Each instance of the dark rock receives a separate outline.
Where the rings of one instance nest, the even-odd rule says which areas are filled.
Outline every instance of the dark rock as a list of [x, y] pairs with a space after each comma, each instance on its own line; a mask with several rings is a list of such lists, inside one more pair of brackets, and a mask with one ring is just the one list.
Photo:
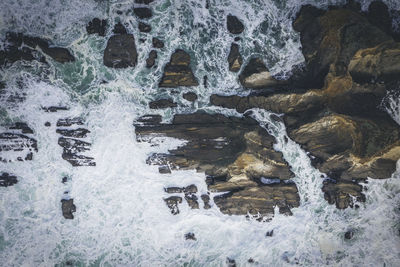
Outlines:
[[90, 131], [86, 129], [82, 128], [77, 128], [79, 129], [68, 130], [70, 129], [57, 129], [56, 132], [57, 133], [67, 137], [82, 138], [88, 137], [87, 136], [87, 134], [91, 132]]
[[166, 193], [172, 194], [177, 193], [183, 193], [184, 189], [185, 188], [177, 187], [169, 187], [164, 189]]
[[182, 198], [177, 196], [172, 196], [165, 199], [164, 200], [169, 208], [170, 208], [172, 214], [175, 215], [179, 214], [179, 211], [178, 204], [182, 203]]
[[183, 96], [184, 99], [188, 101], [193, 102], [197, 100], [198, 98], [198, 97], [195, 93], [191, 92], [187, 92], [189, 93], [184, 93]]
[[259, 58], [252, 58], [245, 67], [239, 76], [239, 80], [244, 87], [254, 89], [262, 89], [280, 86], [287, 83], [284, 81], [276, 80], [270, 73], [266, 67], [263, 61]]
[[346, 238], [344, 239], [349, 239], [349, 240], [353, 238], [354, 234], [355, 233], [351, 230], [350, 230], [346, 232], [344, 236]]
[[184, 188], [185, 199], [190, 207], [193, 209], [199, 209], [199, 204], [197, 200], [198, 200], [197, 196], [195, 195], [197, 192], [197, 187], [194, 185], [189, 185], [189, 186]]
[[236, 267], [236, 263], [235, 260], [228, 257], [226, 260], [226, 262], [228, 267]]
[[235, 34], [239, 34], [243, 32], [244, 30], [244, 26], [242, 22], [235, 16], [231, 15], [228, 15], [227, 18], [227, 28], [230, 33]]
[[208, 194], [204, 194], [202, 195], [201, 196], [202, 201], [203, 199], [204, 205], [204, 209], [210, 209], [211, 207], [210, 203], [209, 205], [210, 200], [210, 196]]
[[46, 127], [50, 127], [51, 125], [51, 123], [50, 122], [46, 122], [45, 125]]
[[151, 17], [152, 17], [152, 12], [150, 8], [144, 7], [140, 7], [138, 8], [134, 8], [133, 11], [136, 16], [141, 19], [147, 19]]
[[159, 115], [147, 115], [140, 117], [137, 121], [139, 124], [144, 125], [156, 125], [160, 123], [161, 123], [162, 117]]
[[177, 107], [177, 104], [171, 99], [162, 99], [154, 101], [153, 101], [149, 103], [149, 107], [152, 109], [163, 109], [168, 108]]
[[142, 4], [146, 4], [147, 5], [153, 2], [155, 0], [135, 0], [135, 3]]
[[204, 88], [207, 88], [208, 86], [208, 81], [207, 83], [208, 79], [208, 77], [209, 76], [205, 75], [203, 77], [203, 84]]
[[78, 117], [74, 118], [70, 118], [60, 119], [57, 121], [57, 127], [68, 127], [74, 125], [84, 125], [84, 123], [83, 119], [82, 119]]
[[68, 177], [63, 177], [62, 180], [63, 185], [64, 184], [68, 181]]
[[140, 32], [142, 32], [146, 33], [150, 32], [152, 28], [151, 27], [151, 26], [145, 23], [141, 22], [140, 21], [138, 27]]
[[48, 107], [42, 107], [42, 109], [46, 112], [57, 112], [61, 110], [62, 111], [69, 110], [69, 108], [68, 107], [58, 106], [50, 106]]
[[31, 134], [35, 133], [33, 131], [26, 123], [22, 122], [16, 122], [14, 125], [9, 127], [10, 130], [19, 130], [22, 132], [20, 133], [27, 134]]
[[184, 235], [186, 236], [184, 236], [186, 240], [192, 240], [196, 241], [197, 240], [194, 233], [190, 232], [186, 234]]
[[61, 200], [62, 206], [62, 212], [65, 219], [74, 219], [74, 217], [73, 213], [76, 212], [76, 207], [73, 203], [73, 199], [65, 200], [67, 199], [63, 199]]
[[115, 68], [120, 68], [135, 67], [137, 63], [137, 58], [138, 56], [136, 48], [134, 36], [131, 34], [120, 34], [111, 36], [107, 43], [106, 50], [105, 48], [103, 60], [105, 66]]
[[243, 60], [241, 55], [239, 51], [239, 45], [234, 43], [231, 44], [230, 52], [228, 56], [229, 70], [233, 72], [238, 72], [240, 69], [243, 62]]
[[161, 40], [155, 37], [153, 37], [152, 40], [152, 44], [154, 48], [164, 48], [164, 42]]
[[254, 263], [254, 259], [250, 258], [248, 259], [248, 263]]
[[153, 67], [155, 65], [155, 61], [157, 57], [157, 52], [155, 50], [151, 50], [153, 51], [150, 51], [148, 58], [146, 60], [146, 67], [149, 68]]
[[91, 21], [90, 21], [86, 27], [87, 33], [90, 34], [96, 34], [96, 33], [100, 36], [105, 36], [105, 33], [107, 25], [107, 20], [100, 20], [99, 18], [95, 18]]
[[379, 28], [383, 31], [389, 34], [393, 33], [392, 32], [392, 19], [389, 12], [388, 7], [381, 1], [374, 1], [369, 5], [368, 10], [367, 17], [370, 23]]
[[235, 37], [234, 40], [236, 42], [240, 41], [242, 39], [239, 37]]
[[4, 133], [0, 133], [0, 152], [8, 152], [5, 156], [0, 153], [0, 161], [7, 162], [15, 161], [16, 160], [20, 161], [27, 160], [32, 160], [33, 156], [33, 153], [38, 151], [37, 145], [37, 141], [34, 139], [24, 135], [15, 133], [10, 133], [6, 132]]
[[123, 34], [121, 35], [127, 34], [127, 31], [124, 25], [120, 22], [119, 22], [114, 26], [113, 33], [116, 34]]
[[190, 86], [197, 86], [198, 82], [193, 73], [190, 67], [190, 55], [183, 50], [177, 49], [172, 55], [169, 63], [165, 66], [163, 76], [159, 85], [161, 87], [169, 87]]
[[336, 204], [337, 209], [344, 209], [348, 207], [353, 207], [354, 203], [353, 202], [353, 196], [357, 201], [364, 202], [366, 201], [365, 195], [361, 193], [363, 187], [355, 182], [351, 182], [343, 181], [334, 182], [330, 180], [325, 180], [322, 189], [324, 193], [324, 197], [326, 201], [327, 200], [329, 204]]
[[266, 237], [272, 237], [273, 236], [273, 232], [274, 232], [272, 229], [270, 232], [269, 230], [266, 234]]
[[165, 165], [167, 166], [160, 166], [159, 169], [159, 173], [163, 174], [167, 174], [171, 173], [171, 171], [169, 167], [170, 166]]
[[13, 175], [7, 174], [9, 173], [2, 172], [0, 176], [0, 187], [6, 187], [11, 186], [17, 183], [18, 183], [17, 177]]
[[87, 142], [76, 139], [70, 138], [61, 137], [58, 139], [58, 143], [63, 149], [62, 158], [67, 161], [73, 166], [96, 166], [96, 163], [92, 160], [94, 160], [94, 158], [78, 154], [87, 151], [91, 150], [90, 149], [91, 144]]

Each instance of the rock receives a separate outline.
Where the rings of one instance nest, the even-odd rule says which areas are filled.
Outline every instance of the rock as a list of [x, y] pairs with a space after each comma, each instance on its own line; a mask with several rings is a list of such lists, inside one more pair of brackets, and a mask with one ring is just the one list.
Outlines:
[[236, 42], [240, 41], [242, 39], [239, 37], [235, 37], [234, 40]]
[[160, 166], [159, 169], [159, 173], [164, 174], [170, 174], [171, 172], [171, 171], [169, 167], [170, 166], [165, 165], [167, 166]]
[[178, 196], [172, 196], [165, 199], [164, 199], [169, 209], [170, 207], [171, 213], [171, 214], [175, 215], [179, 214], [180, 210], [179, 212], [178, 204], [182, 203], [182, 198]]
[[324, 193], [324, 197], [326, 201], [327, 200], [329, 204], [336, 204], [337, 209], [344, 209], [348, 207], [353, 207], [354, 203], [353, 202], [353, 196], [357, 201], [364, 202], [366, 201], [365, 195], [361, 193], [363, 187], [355, 182], [341, 181], [338, 182], [330, 180], [325, 180], [322, 189]]
[[0, 187], [6, 187], [11, 186], [17, 183], [18, 183], [17, 177], [8, 173], [4, 172], [2, 172], [0, 176]]
[[116, 34], [127, 34], [127, 31], [124, 25], [120, 22], [119, 22], [114, 26], [113, 33]]
[[244, 30], [244, 26], [242, 22], [235, 16], [231, 15], [228, 15], [227, 18], [227, 28], [230, 33], [235, 34], [239, 34], [243, 32]]
[[155, 0], [135, 0], [135, 3], [142, 4], [146, 4], [147, 5], [153, 2]]
[[193, 102], [197, 100], [198, 98], [198, 97], [195, 93], [191, 92], [187, 92], [189, 93], [184, 93], [183, 96], [184, 99], [188, 101]]
[[74, 130], [66, 129], [57, 129], [56, 132], [57, 133], [62, 135], [66, 137], [83, 138], [87, 137], [87, 134], [91, 132], [90, 131], [86, 129], [82, 128], [77, 128], [79, 129], [72, 129]]
[[372, 1], [369, 6], [368, 9], [367, 17], [370, 23], [379, 28], [383, 31], [389, 34], [392, 34], [392, 19], [389, 12], [388, 7], [381, 1]]
[[183, 187], [184, 188], [178, 187], [169, 187], [164, 189], [166, 193], [172, 194], [175, 193], [183, 193], [183, 192], [185, 188]]
[[15, 123], [8, 128], [11, 130], [19, 130], [21, 133], [26, 134], [31, 134], [35, 133], [33, 131], [26, 123], [22, 122], [17, 122]]
[[76, 212], [76, 207], [73, 203], [73, 199], [67, 199], [69, 200], [63, 199], [61, 200], [62, 206], [62, 212], [65, 219], [74, 219], [74, 217], [73, 213]]
[[62, 183], [64, 184], [68, 181], [68, 177], [64, 176], [62, 179]]
[[91, 21], [90, 21], [86, 27], [87, 33], [90, 34], [97, 34], [100, 36], [105, 36], [105, 33], [107, 25], [107, 20], [100, 20], [99, 18], [95, 18]]
[[155, 61], [157, 58], [157, 52], [155, 50], [151, 50], [147, 59], [146, 60], [146, 67], [149, 68], [153, 67], [155, 65]]
[[236, 267], [236, 263], [235, 260], [228, 257], [226, 260], [226, 262], [228, 267]]
[[51, 125], [51, 123], [49, 122], [45, 122], [45, 124], [43, 124], [47, 127], [50, 127]]
[[[209, 189], [216, 192], [226, 192], [231, 192], [213, 200], [223, 213], [241, 215], [245, 215], [249, 212], [254, 215], [268, 216], [273, 214], [274, 206], [287, 207], [297, 207], [299, 201], [297, 189], [295, 184], [264, 185], [260, 183], [261, 177], [278, 177], [282, 179], [289, 179], [293, 176], [281, 153], [274, 151], [273, 146], [275, 140], [251, 118], [244, 118], [226, 117], [219, 114], [210, 115], [206, 113], [199, 112], [194, 114], [176, 115], [171, 124], [159, 124], [135, 125], [136, 132], [138, 141], [147, 140], [146, 136], [155, 134], [168, 136], [188, 141], [185, 145], [169, 151], [169, 154], [155, 154], [147, 159], [149, 164], [168, 165], [172, 168], [187, 169], [195, 169], [205, 172], [208, 176], [212, 176], [212, 182], [207, 182]], [[188, 187], [184, 188], [185, 198], [192, 208], [199, 208], [194, 185], [190, 192]], [[205, 208], [209, 208], [209, 198], [206, 194], [202, 196]]]
[[275, 231], [272, 230], [270, 231], [268, 231], [265, 236], [268, 237], [272, 237], [273, 236], [273, 232]]
[[242, 56], [241, 55], [239, 51], [239, 45], [234, 43], [232, 43], [230, 50], [230, 52], [228, 56], [229, 70], [233, 72], [238, 72], [240, 69], [243, 62]]
[[150, 108], [153, 109], [161, 109], [177, 107], [177, 105], [173, 100], [169, 98], [170, 99], [162, 99], [150, 102], [149, 105]]
[[197, 86], [198, 82], [192, 71], [190, 67], [190, 55], [183, 50], [177, 49], [172, 55], [169, 63], [165, 66], [163, 76], [159, 85], [161, 87], [169, 87], [190, 86]]
[[164, 42], [161, 40], [155, 37], [153, 37], [152, 40], [152, 44], [154, 48], [164, 48]]
[[250, 258], [248, 259], [248, 263], [254, 263], [254, 259]]
[[59, 119], [57, 122], [56, 126], [59, 127], [68, 127], [74, 125], [84, 125], [84, 123], [82, 119], [78, 117], [74, 117], [76, 118], [69, 118]]
[[34, 139], [25, 135], [17, 133], [3, 132], [5, 133], [0, 133], [0, 161], [7, 162], [11, 162], [16, 160], [19, 161], [33, 160], [33, 153], [38, 151], [37, 145], [37, 141]]
[[91, 144], [87, 142], [76, 139], [70, 138], [61, 137], [58, 139], [58, 143], [63, 149], [62, 158], [67, 161], [73, 166], [96, 166], [96, 163], [94, 162], [94, 158], [82, 155], [79, 153], [85, 152], [90, 150], [90, 148]]
[[194, 233], [190, 232], [186, 234], [185, 235], [185, 239], [188, 240], [192, 240], [196, 241], [197, 240]]
[[332, 9], [327, 11], [319, 10], [311, 6], [307, 5], [302, 7], [293, 25], [294, 29], [300, 33], [303, 54], [305, 58], [307, 69], [303, 80], [297, 83], [310, 87], [319, 88], [323, 86], [325, 77], [331, 68], [335, 69], [337, 75], [342, 75], [346, 74], [348, 62], [358, 50], [375, 46], [383, 42], [392, 40], [391, 37], [377, 27], [368, 22], [368, 19], [354, 10], [347, 8], [340, 8]]
[[50, 106], [48, 107], [42, 107], [42, 109], [46, 112], [55, 112], [69, 110], [69, 108], [68, 107], [58, 106]]
[[137, 63], [137, 58], [138, 56], [136, 48], [134, 36], [131, 34], [120, 34], [111, 36], [107, 43], [106, 50], [105, 48], [103, 60], [105, 66], [113, 68], [120, 68], [135, 67]]
[[150, 8], [144, 7], [140, 7], [138, 8], [134, 8], [133, 11], [136, 16], [141, 19], [147, 19], [151, 17], [152, 17], [152, 12]]
[[261, 59], [257, 58], [252, 58], [242, 71], [239, 76], [239, 80], [244, 87], [254, 89], [263, 89], [281, 85], [287, 83], [284, 81], [279, 81], [272, 77], [272, 76]]
[[139, 31], [146, 33], [150, 32], [152, 28], [151, 27], [151, 26], [145, 23], [141, 22], [140, 21], [138, 25]]
[[354, 234], [355, 233], [351, 230], [350, 230], [346, 232], [344, 236], [346, 240], [347, 239], [349, 240], [353, 238]]
[[198, 200], [197, 196], [195, 195], [197, 192], [197, 187], [194, 185], [189, 185], [189, 186], [184, 188], [185, 200], [186, 200], [188, 204], [191, 209], [199, 209], [199, 204], [197, 200]]
[[202, 201], [203, 199], [204, 205], [204, 209], [210, 209], [211, 207], [210, 203], [209, 205], [210, 200], [210, 196], [208, 194], [204, 194], [202, 195], [201, 196]]
[[162, 122], [162, 117], [159, 115], [147, 115], [140, 117], [137, 121], [138, 125], [157, 125]]
[[356, 53], [350, 62], [349, 67], [349, 71], [354, 81], [359, 83], [378, 82], [384, 81], [385, 82], [398, 81], [400, 76], [400, 43], [390, 42], [386, 42], [372, 48], [361, 49]]

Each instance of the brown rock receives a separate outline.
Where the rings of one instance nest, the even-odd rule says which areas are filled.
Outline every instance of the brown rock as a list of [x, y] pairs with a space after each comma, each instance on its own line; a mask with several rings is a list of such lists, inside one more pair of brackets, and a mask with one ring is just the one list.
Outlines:
[[242, 56], [241, 55], [239, 51], [239, 45], [234, 43], [232, 43], [230, 50], [230, 52], [228, 56], [229, 70], [233, 72], [238, 72], [240, 69], [243, 62]]

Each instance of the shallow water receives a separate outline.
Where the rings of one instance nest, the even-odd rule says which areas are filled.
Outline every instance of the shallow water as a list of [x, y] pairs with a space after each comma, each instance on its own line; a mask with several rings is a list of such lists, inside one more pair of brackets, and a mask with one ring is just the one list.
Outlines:
[[[246, 29], [240, 42], [242, 56], [246, 59], [255, 54], [262, 56], [271, 72], [287, 77], [292, 66], [303, 62], [298, 35], [291, 27], [291, 21], [302, 3], [315, 3], [321, 7], [344, 1], [254, 1], [234, 0], [210, 1], [210, 10], [205, 9], [205, 1], [159, 1], [151, 5], [154, 15], [151, 19], [152, 34], [165, 40], [165, 48], [158, 54], [158, 67], [150, 71], [145, 68], [145, 60], [151, 48], [151, 38], [147, 37], [144, 43], [137, 41], [147, 36], [137, 31], [137, 20], [128, 11], [134, 1], [5, 1], [0, 4], [0, 31], [3, 35], [8, 29], [51, 38], [58, 45], [68, 46], [73, 51], [78, 61], [64, 65], [52, 62], [49, 67], [34, 63], [17, 63], [11, 68], [0, 72], [0, 77], [7, 82], [6, 95], [25, 93], [25, 101], [16, 105], [8, 103], [1, 96], [0, 125], [12, 121], [25, 121], [34, 129], [39, 151], [30, 162], [0, 163], [0, 170], [18, 175], [19, 181], [15, 186], [0, 189], [0, 266], [65, 266], [70, 263], [75, 266], [225, 266], [227, 257], [234, 259], [239, 266], [251, 265], [246, 261], [251, 258], [260, 266], [283, 266], [299, 264], [305, 266], [333, 265], [338, 266], [400, 266], [399, 208], [400, 198], [400, 174], [396, 171], [389, 180], [369, 180], [365, 185], [366, 203], [361, 203], [359, 209], [338, 210], [323, 199], [321, 173], [312, 167], [306, 153], [292, 141], [284, 143], [285, 129], [283, 124], [270, 120], [268, 111], [254, 109], [252, 116], [277, 139], [276, 149], [281, 151], [294, 172], [301, 199], [301, 206], [292, 210], [293, 216], [284, 216], [277, 212], [270, 222], [262, 223], [239, 216], [223, 215], [214, 204], [210, 210], [191, 210], [184, 202], [180, 207], [181, 213], [173, 217], [164, 202], [164, 187], [196, 184], [199, 190], [198, 195], [208, 192], [204, 174], [193, 171], [174, 171], [170, 174], [158, 174], [158, 167], [146, 165], [146, 158], [153, 152], [165, 152], [180, 145], [184, 141], [167, 138], [154, 138], [151, 143], [137, 143], [133, 123], [135, 119], [150, 112], [147, 102], [166, 95], [172, 95], [180, 107], [174, 110], [157, 111], [167, 122], [175, 114], [193, 112], [201, 108], [209, 112], [237, 116], [242, 115], [231, 110], [207, 106], [211, 93], [248, 93], [240, 87], [235, 74], [229, 72], [226, 60], [233, 37], [225, 31], [225, 18], [228, 13], [238, 15], [244, 22]], [[86, 34], [85, 24], [95, 16], [126, 23], [129, 32], [134, 33], [139, 55], [137, 67], [117, 70], [106, 68], [102, 62], [102, 54], [112, 26], [105, 38]], [[56, 121], [60, 118], [82, 116], [91, 132], [86, 140], [94, 145], [87, 154], [95, 158], [97, 167], [73, 167], [61, 158], [62, 148], [57, 144]], [[208, 75], [209, 87], [179, 88], [177, 94], [171, 94], [169, 89], [157, 89], [163, 67], [176, 47], [191, 50], [193, 70], [197, 78]], [[74, 220], [65, 220], [61, 215], [60, 199], [72, 197], [77, 208]], [[400, 118], [398, 97], [392, 97], [387, 110], [398, 123]], [[194, 90], [201, 97], [195, 105], [181, 99], [180, 93]], [[64, 105], [71, 108], [67, 111], [44, 113], [41, 106]], [[183, 235], [188, 232], [195, 232], [197, 242], [185, 241]], [[400, 1], [385, 1], [394, 9], [400, 10]], [[354, 230], [354, 239], [346, 240], [343, 235], [348, 230]], [[67, 175], [71, 180], [65, 186], [60, 180]], [[273, 237], [265, 237], [265, 232], [274, 230]], [[365, 9], [370, 1], [362, 1]], [[122, 10], [124, 15], [118, 15], [116, 10]], [[52, 126], [44, 127], [45, 122], [50, 122]]]

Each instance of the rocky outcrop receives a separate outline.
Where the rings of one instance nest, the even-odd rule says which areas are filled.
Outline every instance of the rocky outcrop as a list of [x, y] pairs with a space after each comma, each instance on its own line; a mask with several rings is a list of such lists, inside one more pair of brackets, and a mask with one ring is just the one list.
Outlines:
[[17, 177], [8, 173], [4, 172], [3, 171], [0, 175], [0, 187], [6, 187], [11, 186], [17, 183], [18, 183]]
[[161, 109], [177, 107], [177, 105], [172, 99], [168, 98], [169, 99], [162, 99], [154, 101], [151, 101], [149, 104], [150, 109]]
[[286, 81], [280, 81], [274, 78], [270, 73], [266, 67], [263, 61], [259, 58], [252, 58], [247, 64], [239, 76], [239, 80], [242, 85], [247, 88], [252, 89], [265, 89], [286, 84]]
[[192, 102], [196, 101], [198, 98], [198, 96], [193, 92], [187, 92], [189, 93], [185, 93], [181, 96], [186, 100]]
[[63, 199], [61, 201], [62, 205], [61, 205], [63, 217], [66, 219], [74, 219], [74, 217], [73, 213], [76, 212], [76, 207], [73, 203], [73, 199], [67, 199], [69, 200]]
[[100, 36], [105, 36], [106, 29], [107, 25], [107, 20], [100, 20], [99, 18], [95, 18], [91, 21], [90, 21], [86, 27], [87, 33], [90, 34], [97, 34]]
[[239, 45], [235, 43], [232, 43], [228, 57], [229, 69], [230, 71], [234, 72], [238, 72], [240, 69], [242, 65], [243, 61], [242, 57], [239, 51]]
[[[143, 118], [135, 127], [138, 141], [147, 141], [149, 136], [160, 135], [182, 139], [188, 142], [184, 145], [168, 152], [170, 154], [154, 154], [148, 158], [148, 164], [167, 165], [174, 169], [195, 169], [204, 172], [208, 175], [207, 182], [209, 190], [216, 192], [231, 192], [213, 200], [223, 213], [245, 215], [249, 212], [253, 215], [261, 214], [261, 217], [271, 215], [275, 206], [281, 207], [282, 212], [289, 213], [290, 208], [299, 206], [299, 201], [296, 186], [281, 181], [290, 179], [292, 174], [281, 153], [274, 150], [273, 145], [275, 141], [256, 121], [248, 117], [243, 118], [227, 117], [217, 114], [212, 115], [201, 112], [192, 114], [176, 115], [171, 124], [164, 124], [147, 122]], [[265, 182], [269, 179], [275, 179], [279, 183], [272, 185]], [[235, 203], [235, 210], [230, 206]], [[153, 117], [148, 117], [150, 121]], [[255, 203], [264, 203], [259, 205]]]
[[53, 46], [48, 40], [37, 37], [33, 37], [25, 35], [21, 33], [8, 32], [6, 35], [6, 45], [4, 50], [0, 50], [0, 66], [10, 63], [11, 64], [19, 60], [24, 60], [29, 61], [36, 60], [42, 62], [47, 62], [43, 54], [49, 56], [54, 60], [61, 63], [71, 62], [75, 60], [74, 56], [70, 53], [69, 49]]
[[135, 43], [135, 37], [131, 34], [127, 34], [125, 29], [122, 24], [117, 24], [114, 30], [115, 35], [111, 36], [104, 51], [103, 62], [105, 66], [113, 68], [120, 68], [135, 67], [137, 63], [137, 58], [138, 56]]
[[243, 32], [244, 30], [244, 26], [242, 22], [235, 16], [231, 15], [228, 15], [227, 18], [227, 28], [230, 33], [235, 34], [239, 34]]
[[191, 62], [190, 55], [184, 51], [178, 48], [171, 56], [170, 62], [165, 66], [163, 76], [159, 85], [161, 87], [169, 87], [190, 86], [197, 86], [198, 82], [191, 69], [190, 64]]
[[34, 155], [38, 150], [37, 141], [32, 137], [33, 131], [32, 129], [28, 127], [26, 123], [16, 123], [9, 126], [7, 131], [0, 133], [0, 161], [4, 162], [4, 163], [16, 161], [23, 161], [32, 160]]
[[141, 19], [147, 19], [152, 17], [152, 10], [150, 8], [144, 7], [137, 7], [139, 8], [134, 8], [133, 11], [136, 16]]
[[147, 59], [146, 60], [146, 67], [149, 68], [153, 67], [155, 64], [155, 60], [157, 59], [157, 55], [158, 56], [156, 51], [155, 50], [151, 50]]

